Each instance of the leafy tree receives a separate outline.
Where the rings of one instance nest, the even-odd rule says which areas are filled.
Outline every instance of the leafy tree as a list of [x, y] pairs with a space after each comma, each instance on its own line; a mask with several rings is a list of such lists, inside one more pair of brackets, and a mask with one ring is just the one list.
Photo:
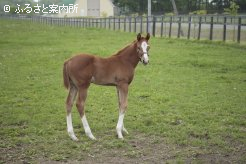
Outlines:
[[[224, 11], [229, 13], [231, 15], [236, 16], [238, 12], [239, 7], [240, 6], [236, 4], [234, 0], [230, 2], [230, 7], [229, 8], [225, 8]], [[235, 36], [236, 26], [235, 19], [234, 17], [234, 21], [233, 25], [234, 23], [233, 34], [233, 41], [235, 41]]]
[[231, 15], [236, 16], [238, 12], [239, 6], [239, 4], [238, 6], [234, 0], [230, 2], [230, 7], [228, 8], [226, 8], [223, 10]]
[[[228, 8], [230, 5], [231, 0], [152, 0], [152, 13], [157, 14], [162, 14], [170, 12], [173, 12], [173, 8], [172, 1], [174, 1], [176, 5], [177, 11], [181, 14], [187, 14], [190, 12], [202, 10], [206, 11], [210, 13], [223, 13], [224, 9], [224, 8]], [[122, 10], [126, 13], [137, 13], [142, 14], [147, 13], [147, 0], [115, 0], [112, 2]], [[246, 12], [246, 0], [235, 0], [235, 2], [240, 6], [239, 11], [242, 12]]]
[[236, 2], [239, 6], [239, 10], [241, 13], [245, 13], [246, 11], [246, 0], [237, 0]]

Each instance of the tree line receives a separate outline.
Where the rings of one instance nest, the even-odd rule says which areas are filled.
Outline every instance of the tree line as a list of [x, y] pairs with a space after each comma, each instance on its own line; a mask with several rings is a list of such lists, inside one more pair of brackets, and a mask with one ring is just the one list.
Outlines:
[[[173, 6], [172, 1], [175, 3], [179, 14], [211, 14], [222, 14], [224, 13], [224, 9], [230, 7], [230, 4], [233, 0], [152, 0], [152, 13], [156, 15], [171, 14], [173, 13]], [[147, 12], [147, 0], [114, 0], [113, 2], [115, 6], [119, 7], [121, 13], [120, 14], [124, 15], [130, 14], [137, 13], [140, 15], [146, 14]], [[241, 13], [246, 13], [246, 0], [234, 0], [234, 2], [239, 6], [239, 10], [237, 10]]]

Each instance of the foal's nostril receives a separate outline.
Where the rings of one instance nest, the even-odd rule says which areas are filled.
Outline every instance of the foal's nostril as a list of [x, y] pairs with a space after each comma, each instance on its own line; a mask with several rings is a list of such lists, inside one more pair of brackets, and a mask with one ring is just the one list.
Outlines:
[[149, 61], [145, 61], [144, 59], [143, 64], [146, 65], [150, 62]]

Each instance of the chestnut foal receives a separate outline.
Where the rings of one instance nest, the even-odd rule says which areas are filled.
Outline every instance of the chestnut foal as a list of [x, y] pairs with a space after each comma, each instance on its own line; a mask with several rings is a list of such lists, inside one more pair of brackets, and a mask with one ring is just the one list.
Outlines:
[[149, 63], [148, 52], [149, 48], [148, 41], [150, 37], [149, 32], [146, 37], [142, 37], [140, 33], [137, 36], [137, 40], [132, 42], [132, 43], [116, 53], [116, 54], [107, 58], [102, 58], [97, 56], [85, 54], [81, 54], [73, 57], [66, 61], [65, 61], [63, 69], [64, 86], [69, 89], [69, 93], [66, 101], [67, 117], [67, 129], [69, 136], [75, 141], [79, 139], [75, 135], [73, 130], [71, 112], [73, 104], [77, 94], [78, 96], [76, 101], [76, 105], [81, 118], [82, 123], [86, 134], [90, 139], [94, 140], [96, 139], [93, 135], [87, 121], [84, 109], [84, 105], [86, 100], [87, 94], [87, 90], [92, 82], [93, 83], [99, 85], [116, 86], [118, 96], [119, 106], [119, 117], [118, 122], [116, 128], [118, 138], [123, 139], [122, 132], [128, 133], [124, 126], [123, 121], [125, 112], [127, 108], [127, 103], [128, 87], [133, 79], [135, 68], [140, 60], [145, 66]]

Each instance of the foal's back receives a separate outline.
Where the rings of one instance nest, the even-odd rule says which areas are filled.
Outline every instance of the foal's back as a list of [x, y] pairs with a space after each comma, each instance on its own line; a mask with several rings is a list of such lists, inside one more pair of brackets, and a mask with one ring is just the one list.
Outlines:
[[74, 56], [65, 62], [67, 71], [71, 80], [74, 82], [75, 80], [78, 81], [80, 80], [78, 79], [85, 80], [91, 77], [93, 72], [92, 67], [93, 64], [95, 60], [95, 57], [92, 55], [84, 54], [80, 54], [82, 55], [78, 55]]

